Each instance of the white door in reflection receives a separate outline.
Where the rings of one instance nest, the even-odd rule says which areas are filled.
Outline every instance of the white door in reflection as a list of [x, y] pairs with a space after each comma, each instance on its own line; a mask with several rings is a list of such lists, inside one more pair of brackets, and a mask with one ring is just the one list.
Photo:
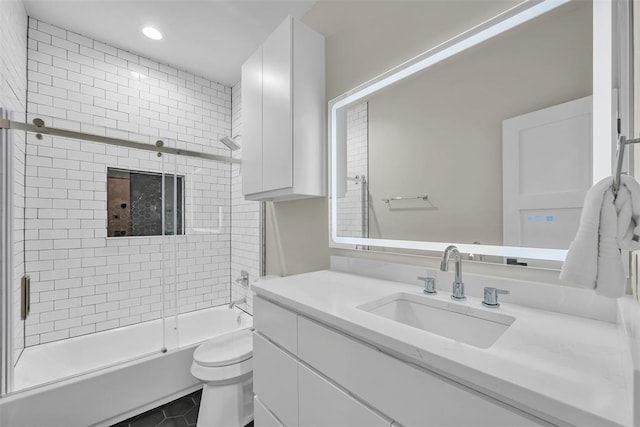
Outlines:
[[[576, 234], [585, 195], [592, 183], [592, 97], [590, 96], [511, 118], [503, 121], [503, 245], [509, 246], [540, 247], [566, 249]], [[523, 260], [530, 265], [545, 267], [556, 267], [546, 262]]]

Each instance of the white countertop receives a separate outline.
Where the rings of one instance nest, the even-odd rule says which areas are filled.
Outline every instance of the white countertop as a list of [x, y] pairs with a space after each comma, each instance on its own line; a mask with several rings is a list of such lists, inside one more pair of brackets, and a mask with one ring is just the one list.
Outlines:
[[[365, 341], [397, 357], [439, 373], [553, 423], [583, 426], [628, 426], [632, 425], [631, 394], [624, 376], [628, 374], [623, 356], [627, 350], [615, 324], [530, 308], [502, 302], [498, 312], [517, 318], [507, 331], [487, 350], [462, 343], [384, 318], [356, 308], [363, 304], [400, 292], [423, 295], [419, 286], [330, 271], [320, 271], [255, 283], [253, 289], [257, 294]], [[482, 310], [495, 310], [482, 307], [478, 298], [470, 297], [465, 301], [454, 303]], [[435, 296], [423, 296], [450, 302], [449, 293], [441, 292]]]

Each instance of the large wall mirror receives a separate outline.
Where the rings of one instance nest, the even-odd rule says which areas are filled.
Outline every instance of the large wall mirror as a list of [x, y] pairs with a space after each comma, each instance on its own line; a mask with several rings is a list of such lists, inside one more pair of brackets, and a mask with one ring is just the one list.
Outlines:
[[608, 169], [611, 159], [595, 157], [592, 138], [593, 82], [593, 10], [591, 1], [530, 1], [519, 5], [343, 95], [330, 102], [331, 190], [330, 217], [331, 238], [333, 247], [401, 249], [411, 251], [441, 251], [449, 244], [455, 244], [474, 259], [558, 269], [577, 228], [585, 194], [594, 181], [594, 169]]

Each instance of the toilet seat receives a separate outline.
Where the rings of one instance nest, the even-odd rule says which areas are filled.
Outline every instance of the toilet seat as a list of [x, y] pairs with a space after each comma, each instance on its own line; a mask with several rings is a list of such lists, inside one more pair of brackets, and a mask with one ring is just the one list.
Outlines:
[[243, 329], [220, 335], [206, 342], [198, 347], [193, 354], [194, 363], [204, 367], [222, 367], [237, 364], [246, 360], [252, 357], [252, 332], [248, 329]]

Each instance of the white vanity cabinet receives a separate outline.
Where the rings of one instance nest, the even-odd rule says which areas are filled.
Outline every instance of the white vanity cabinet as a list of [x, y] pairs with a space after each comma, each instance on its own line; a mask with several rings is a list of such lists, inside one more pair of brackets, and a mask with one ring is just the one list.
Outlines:
[[305, 427], [349, 426], [354, 427], [387, 427], [391, 426], [391, 421], [382, 417], [371, 409], [353, 398], [345, 391], [324, 377], [316, 373], [300, 362], [298, 369], [299, 381], [299, 425]]
[[293, 18], [289, 17], [267, 38], [263, 44], [242, 66], [241, 89], [242, 115], [242, 168], [243, 194], [247, 200], [290, 200], [325, 195], [325, 80], [324, 37]]
[[404, 426], [465, 426], [518, 427], [548, 425], [541, 421], [530, 417], [526, 414], [444, 377], [397, 359], [372, 347], [308, 319], [300, 317], [298, 323], [298, 357], [352, 393]]
[[263, 336], [259, 334], [254, 334], [254, 393], [263, 405], [271, 412], [286, 426], [298, 426], [298, 363], [295, 357], [288, 354], [280, 348], [270, 342]]
[[390, 427], [391, 421], [352, 397], [347, 391], [332, 383], [330, 379], [319, 374], [297, 357], [298, 329], [298, 321], [302, 318], [295, 313], [258, 297], [254, 301], [254, 325], [256, 329], [254, 336], [254, 368], [255, 422], [256, 426], [315, 427], [343, 426], [358, 427]]
[[254, 337], [254, 389], [259, 409], [256, 416], [256, 426], [269, 425], [296, 426], [390, 426], [396, 423], [406, 426], [489, 426], [522, 427], [548, 425], [544, 421], [444, 377], [400, 360], [353, 338], [257, 296], [254, 303], [254, 323], [256, 330]]

